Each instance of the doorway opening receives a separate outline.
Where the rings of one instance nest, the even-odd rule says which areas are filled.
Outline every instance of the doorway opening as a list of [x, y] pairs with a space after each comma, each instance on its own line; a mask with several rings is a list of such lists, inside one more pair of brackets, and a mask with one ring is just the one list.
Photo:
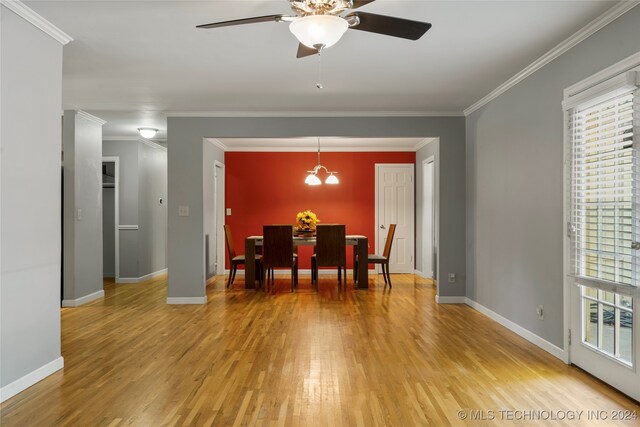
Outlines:
[[103, 278], [109, 281], [117, 282], [119, 278], [119, 238], [118, 234], [119, 224], [119, 190], [118, 192], [119, 161], [119, 157], [102, 157], [102, 180], [103, 222]]

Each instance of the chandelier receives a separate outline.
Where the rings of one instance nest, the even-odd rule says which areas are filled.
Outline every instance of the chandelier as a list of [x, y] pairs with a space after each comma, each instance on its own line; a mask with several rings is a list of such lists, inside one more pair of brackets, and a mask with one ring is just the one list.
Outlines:
[[318, 163], [312, 170], [306, 171], [310, 174], [305, 178], [305, 184], [312, 186], [322, 185], [322, 182], [318, 176], [318, 173], [322, 168], [328, 175], [325, 180], [325, 184], [334, 185], [339, 183], [339, 179], [335, 176], [338, 172], [333, 171], [329, 171], [325, 166], [321, 165], [320, 158], [320, 138], [318, 136]]

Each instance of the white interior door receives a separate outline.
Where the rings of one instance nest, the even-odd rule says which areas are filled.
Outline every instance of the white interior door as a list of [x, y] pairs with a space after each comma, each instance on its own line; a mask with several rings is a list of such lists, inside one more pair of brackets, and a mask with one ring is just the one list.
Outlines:
[[429, 278], [434, 278], [434, 235], [435, 191], [434, 158], [429, 158], [423, 164], [423, 176], [424, 180], [423, 185], [424, 192], [423, 197], [423, 246], [422, 273]]
[[389, 224], [397, 224], [390, 256], [390, 273], [411, 273], [415, 271], [414, 262], [414, 164], [376, 164], [376, 218], [377, 222], [376, 239], [376, 254], [382, 254], [387, 237]]

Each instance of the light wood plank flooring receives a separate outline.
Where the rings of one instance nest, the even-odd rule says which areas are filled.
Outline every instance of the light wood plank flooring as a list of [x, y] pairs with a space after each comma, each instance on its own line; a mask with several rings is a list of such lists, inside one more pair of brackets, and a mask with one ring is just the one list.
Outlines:
[[[166, 277], [135, 285], [106, 284], [106, 298], [77, 308], [62, 308], [62, 346], [65, 368], [1, 405], [1, 426], [148, 426], [171, 425], [345, 426], [550, 425], [640, 425], [638, 421], [587, 420], [587, 411], [629, 410], [640, 414], [638, 404], [576, 368], [568, 366], [465, 305], [436, 305], [433, 284], [412, 275], [393, 275], [394, 289], [384, 289], [381, 278], [371, 277], [369, 291], [337, 291], [334, 278], [321, 276], [319, 293], [311, 292], [308, 279], [301, 278], [300, 290], [292, 295], [285, 275], [277, 280], [277, 295], [242, 290], [242, 277], [227, 291], [223, 277], [216, 278], [207, 286], [208, 304], [191, 306], [166, 306]], [[532, 422], [516, 418], [525, 412], [561, 416], [567, 411], [585, 411], [578, 420]]]

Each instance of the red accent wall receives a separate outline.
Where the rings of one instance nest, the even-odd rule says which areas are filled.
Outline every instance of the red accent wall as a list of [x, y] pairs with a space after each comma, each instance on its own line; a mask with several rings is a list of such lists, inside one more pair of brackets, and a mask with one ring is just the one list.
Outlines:
[[[375, 163], [415, 163], [415, 152], [374, 152], [322, 153], [321, 163], [332, 171], [336, 171], [341, 184], [333, 185], [307, 186], [304, 182], [307, 172], [317, 164], [317, 153], [302, 153], [226, 152], [225, 157], [225, 208], [232, 208], [232, 215], [224, 218], [231, 228], [237, 253], [244, 254], [244, 238], [250, 235], [261, 235], [263, 224], [294, 224], [297, 212], [309, 209], [316, 213], [322, 223], [345, 223], [347, 234], [361, 234], [369, 237], [370, 253], [375, 253]], [[310, 269], [311, 247], [300, 247], [299, 252], [299, 269]], [[349, 249], [347, 258], [350, 267], [352, 259]], [[326, 176], [322, 170], [319, 175], [323, 181]], [[225, 265], [229, 268], [228, 258]]]

